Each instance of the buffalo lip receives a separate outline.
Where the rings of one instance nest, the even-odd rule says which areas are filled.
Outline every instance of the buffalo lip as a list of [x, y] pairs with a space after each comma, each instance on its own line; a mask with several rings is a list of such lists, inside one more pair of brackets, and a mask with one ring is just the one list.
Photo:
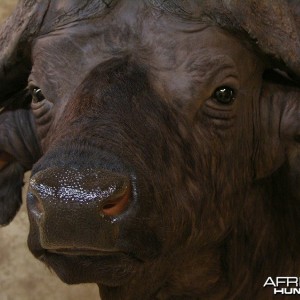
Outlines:
[[110, 286], [121, 286], [128, 283], [136, 271], [136, 269], [140, 267], [142, 262], [129, 254], [124, 252], [110, 251], [102, 251], [107, 255], [87, 255], [91, 253], [87, 253], [81, 252], [81, 255], [70, 255], [70, 251], [62, 253], [56, 253], [54, 249], [48, 250], [44, 248], [44, 253], [39, 255], [38, 259], [44, 263], [57, 274], [62, 281], [68, 284], [93, 283], [97, 283]]
[[75, 248], [67, 249], [61, 248], [63, 249], [45, 249], [47, 253], [60, 255], [71, 256], [110, 256], [120, 254], [124, 254], [123, 252], [115, 250], [110, 251], [106, 250], [86, 249]]

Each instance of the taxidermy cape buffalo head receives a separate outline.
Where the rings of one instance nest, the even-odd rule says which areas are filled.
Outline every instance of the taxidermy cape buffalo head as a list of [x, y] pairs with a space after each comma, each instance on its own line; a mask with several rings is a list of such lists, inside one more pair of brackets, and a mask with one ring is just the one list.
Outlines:
[[32, 170], [27, 202], [30, 224], [28, 244], [32, 253], [56, 272], [63, 281], [70, 284], [91, 282], [99, 284], [102, 299], [273, 299], [273, 288], [263, 286], [269, 276], [299, 276], [300, 268], [300, 88], [300, 4], [296, 1], [272, 0], [169, 0], [116, 0], [110, 1], [80, 0], [23, 0], [0, 30], [0, 210], [0, 223], [7, 226], [20, 207], [24, 171]]

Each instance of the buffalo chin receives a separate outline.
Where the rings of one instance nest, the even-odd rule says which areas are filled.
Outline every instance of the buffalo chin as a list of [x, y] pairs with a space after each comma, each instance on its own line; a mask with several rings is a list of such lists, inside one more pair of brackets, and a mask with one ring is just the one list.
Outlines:
[[66, 255], [51, 253], [46, 251], [39, 259], [45, 263], [48, 267], [52, 269], [63, 282], [67, 284], [95, 283], [112, 287], [122, 286], [128, 283], [134, 274], [141, 262], [125, 254], [121, 253], [94, 256], [72, 255]]

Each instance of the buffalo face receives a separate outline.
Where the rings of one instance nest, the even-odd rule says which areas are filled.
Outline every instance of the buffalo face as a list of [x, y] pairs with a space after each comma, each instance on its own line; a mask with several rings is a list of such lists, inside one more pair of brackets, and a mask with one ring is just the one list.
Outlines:
[[[47, 47], [67, 48], [63, 31], [59, 36], [48, 36], [38, 39], [33, 50], [35, 63], [30, 78], [30, 87], [34, 98], [38, 88], [43, 92], [42, 104], [51, 103], [45, 113], [51, 115], [44, 124], [33, 108], [44, 156], [33, 167], [28, 203], [31, 226], [29, 241], [30, 248], [68, 282], [78, 282], [89, 281], [112, 285], [118, 285], [127, 282], [151, 261], [173, 254], [175, 245], [183, 245], [176, 249], [176, 258], [190, 244], [199, 245], [216, 242], [225, 237], [231, 224], [231, 217], [223, 216], [220, 212], [233, 210], [233, 197], [241, 196], [253, 176], [253, 133], [248, 134], [248, 127], [252, 123], [253, 105], [257, 106], [262, 82], [262, 67], [260, 61], [235, 38], [217, 28], [201, 26], [195, 34], [185, 35], [171, 48], [167, 33], [159, 37], [151, 36], [154, 45], [148, 46], [148, 34], [141, 35], [135, 47], [148, 48], [132, 57], [116, 58], [111, 48], [121, 48], [135, 42], [128, 33], [129, 42], [125, 45], [119, 39], [110, 41], [113, 45], [102, 42], [100, 52], [108, 53], [109, 61], [92, 62], [98, 66], [91, 70], [83, 69], [81, 73], [87, 74], [77, 88], [73, 82], [79, 81], [73, 70], [73, 64], [63, 70], [73, 77], [60, 97], [52, 95], [62, 90], [55, 88], [50, 80], [44, 80], [42, 72], [51, 73], [60, 86], [65, 81], [60, 69], [49, 71], [56, 60], [67, 61], [68, 57], [76, 57], [79, 61], [90, 59], [80, 45], [59, 56], [49, 56]], [[118, 31], [125, 35], [129, 28], [123, 25], [118, 29], [99, 26], [98, 38], [103, 40], [103, 35], [113, 36]], [[84, 29], [71, 27], [66, 30], [68, 35], [67, 44], [74, 44], [85, 38], [77, 35]], [[173, 57], [158, 56], [157, 50], [162, 44]], [[98, 42], [89, 44], [92, 52], [99, 48]], [[161, 271], [173, 263], [170, 257], [170, 262], [160, 265]], [[206, 216], [207, 211], [214, 211], [214, 219]], [[192, 51], [188, 48], [197, 42], [198, 46]], [[154, 24], [150, 34], [161, 24]], [[235, 180], [237, 168], [239, 172], [239, 180]], [[176, 36], [177, 27], [171, 35]], [[96, 57], [103, 60], [104, 54]], [[233, 161], [231, 153], [236, 153]]]
[[[264, 278], [265, 272], [257, 270], [264, 253], [279, 245], [285, 236], [285, 229], [273, 245], [268, 239], [281, 223], [290, 228], [294, 222], [275, 222], [284, 202], [294, 203], [299, 195], [296, 187], [299, 180], [299, 108], [297, 80], [297, 62], [293, 62], [296, 41], [287, 52], [266, 33], [267, 20], [257, 29], [248, 19], [249, 11], [242, 9], [243, 19], [231, 19], [239, 4], [224, 1], [222, 8], [216, 9], [213, 1], [202, 4], [191, 1], [178, 6], [149, 1], [113, 1], [109, 3], [90, 1], [83, 7], [66, 2], [50, 1], [48, 7], [38, 3], [32, 7], [34, 20], [41, 19], [38, 33], [26, 30], [20, 33], [26, 46], [22, 59], [8, 48], [7, 52], [20, 68], [22, 80], [9, 68], [7, 78], [21, 86], [24, 75], [28, 80], [28, 92], [32, 101], [20, 102], [30, 125], [29, 135], [33, 142], [25, 148], [32, 158], [26, 165], [19, 153], [12, 153], [12, 147], [5, 148], [3, 172], [10, 166], [11, 157], [23, 167], [22, 171], [32, 168], [27, 204], [30, 222], [29, 247], [34, 255], [53, 269], [62, 280], [68, 283], [93, 282], [99, 284], [103, 299], [167, 299], [186, 296], [192, 299], [227, 299], [252, 287], [251, 279], [246, 285], [243, 280], [250, 267], [256, 268], [258, 278]], [[5, 113], [19, 109], [15, 101], [5, 101]], [[283, 23], [276, 33], [286, 28], [292, 40], [294, 25]], [[6, 98], [15, 99], [11, 85], [7, 85]], [[284, 5], [280, 12], [290, 23], [289, 11]], [[14, 116], [10, 123], [4, 118], [5, 129], [11, 123], [19, 129]], [[298, 211], [289, 211], [291, 220], [297, 219]], [[25, 137], [7, 137], [10, 144]], [[281, 190], [277, 188], [283, 178], [288, 178]], [[69, 15], [60, 18], [62, 10], [69, 10]], [[257, 5], [260, 15], [266, 7]], [[296, 250], [296, 242], [291, 242], [290, 247]], [[278, 206], [274, 211], [270, 199]], [[253, 43], [253, 36], [262, 44]], [[269, 40], [261, 42], [262, 37]]]

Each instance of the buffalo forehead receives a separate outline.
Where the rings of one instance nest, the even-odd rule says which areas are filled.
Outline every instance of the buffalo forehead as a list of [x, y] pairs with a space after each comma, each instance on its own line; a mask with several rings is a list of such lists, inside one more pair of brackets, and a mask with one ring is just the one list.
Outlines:
[[56, 28], [75, 22], [92, 18], [100, 17], [107, 13], [119, 0], [104, 0], [106, 1], [98, 0], [51, 0], [43, 24], [41, 28], [41, 32], [47, 32], [52, 31]]
[[[151, 12], [157, 10], [151, 7], [150, 12], [141, 10], [145, 6], [140, 4], [136, 12], [125, 13], [123, 18], [123, 6], [112, 8], [110, 14], [94, 19], [71, 23], [41, 36], [37, 40], [33, 49], [33, 59], [34, 63], [32, 77], [48, 96], [48, 98], [64, 100], [64, 97], [69, 97], [94, 67], [106, 61], [116, 58], [128, 57], [136, 63], [146, 66], [158, 88], [161, 82], [171, 93], [173, 92], [185, 99], [191, 99], [197, 95], [191, 93], [193, 84], [197, 84], [198, 80], [205, 81], [205, 69], [213, 66], [217, 69], [222, 69], [222, 63], [226, 66], [230, 62], [234, 75], [244, 81], [250, 76], [241, 71], [246, 69], [250, 71], [255, 67], [255, 56], [235, 37], [218, 27], [198, 22], [187, 22], [182, 19], [174, 18], [169, 15], [157, 15]], [[191, 64], [198, 67], [191, 68]], [[141, 12], [142, 18], [137, 15]]]
[[[132, 4], [136, 7], [141, 5], [147, 9], [150, 7], [154, 9], [158, 12], [170, 14], [181, 18], [193, 20], [201, 20], [203, 13], [210, 9], [211, 6], [213, 6], [212, 1], [208, 1], [188, 0], [184, 1], [178, 0], [172, 0], [168, 1], [160, 0], [141, 0], [139, 1], [125, 0], [51, 0], [48, 11], [41, 31], [45, 31], [74, 22], [81, 20], [85, 20], [89, 18], [95, 18], [100, 17], [108, 13], [113, 9], [117, 10], [116, 6], [126, 6], [131, 9]], [[220, 3], [217, 3], [217, 8], [221, 7]]]

